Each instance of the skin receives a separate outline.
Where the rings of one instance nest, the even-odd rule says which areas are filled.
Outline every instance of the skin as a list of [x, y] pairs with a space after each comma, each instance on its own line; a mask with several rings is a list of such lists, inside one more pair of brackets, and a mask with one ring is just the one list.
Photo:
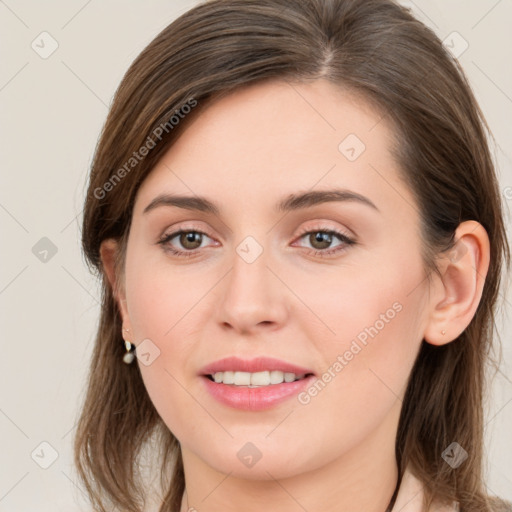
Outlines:
[[[489, 262], [489, 241], [484, 228], [474, 220], [461, 223], [456, 234], [463, 249], [458, 258], [439, 258], [442, 280], [434, 275], [429, 283], [420, 254], [421, 242], [417, 207], [390, 154], [392, 128], [368, 104], [325, 80], [300, 85], [277, 81], [242, 88], [211, 105], [193, 121], [143, 182], [136, 197], [123, 276], [115, 275], [116, 240], [105, 240], [100, 248], [105, 271], [115, 291], [128, 337], [136, 345], [148, 338], [161, 352], [148, 367], [137, 360], [146, 388], [160, 416], [181, 443], [187, 490], [180, 510], [212, 511], [242, 511], [358, 510], [384, 512], [397, 482], [394, 442], [406, 383], [422, 340], [438, 345], [452, 341], [467, 327], [477, 308]], [[348, 350], [353, 340], [397, 303], [402, 307], [306, 406], [295, 397], [271, 409], [258, 412], [239, 411], [219, 403], [207, 393], [197, 372], [206, 364], [233, 354], [248, 359], [262, 355], [279, 358], [311, 369], [319, 377]], [[285, 213], [276, 213], [274, 205], [289, 194], [342, 187], [368, 197], [379, 211], [355, 201], [329, 202]], [[162, 192], [206, 197], [220, 205], [220, 215], [163, 205], [145, 214], [143, 209]], [[183, 228], [207, 233], [195, 244], [177, 236], [166, 244], [182, 251], [196, 251], [193, 257], [179, 257], [163, 250], [158, 238]], [[348, 134], [356, 134], [367, 148], [352, 162], [337, 148]], [[250, 235], [264, 250], [254, 262], [248, 263], [235, 250]], [[247, 442], [253, 443], [263, 455], [255, 465], [247, 468], [236, 455]], [[357, 242], [349, 246], [334, 235], [330, 245], [314, 238], [321, 228], [345, 233]], [[326, 257], [314, 253], [338, 247], [343, 249]]]

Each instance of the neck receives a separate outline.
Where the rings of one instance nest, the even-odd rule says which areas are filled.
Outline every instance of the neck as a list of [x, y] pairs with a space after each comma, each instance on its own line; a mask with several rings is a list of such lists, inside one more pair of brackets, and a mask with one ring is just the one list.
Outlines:
[[358, 510], [369, 512], [386, 512], [397, 487], [398, 471], [395, 455], [395, 439], [398, 420], [398, 414], [390, 414], [384, 422], [358, 445], [327, 463], [286, 478], [276, 479], [272, 477], [272, 468], [267, 468], [268, 479], [253, 480], [237, 476], [231, 473], [225, 474], [217, 471], [201, 459], [193, 452], [182, 446], [182, 450], [186, 487], [183, 497], [180, 512], [198, 511], [205, 512], [223, 511], [232, 512], [243, 510], [247, 512], [295, 512], [299, 510], [321, 510], [325, 512], [334, 512]]

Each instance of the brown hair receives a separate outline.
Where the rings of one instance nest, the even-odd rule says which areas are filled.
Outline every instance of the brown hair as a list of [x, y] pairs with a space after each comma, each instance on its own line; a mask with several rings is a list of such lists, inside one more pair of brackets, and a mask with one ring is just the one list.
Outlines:
[[[510, 266], [510, 253], [504, 228], [500, 191], [486, 137], [490, 132], [459, 63], [448, 54], [436, 34], [391, 0], [210, 0], [197, 5], [170, 24], [147, 46], [129, 68], [116, 93], [95, 153], [85, 203], [82, 242], [88, 264], [103, 279], [101, 316], [89, 372], [88, 387], [75, 438], [75, 462], [94, 507], [104, 512], [111, 504], [125, 511], [140, 511], [146, 496], [140, 474], [142, 447], [156, 450], [161, 456], [161, 512], [178, 512], [185, 484], [179, 443], [156, 412], [136, 365], [124, 365], [121, 318], [116, 300], [102, 267], [99, 250], [101, 242], [109, 237], [121, 241], [117, 267], [121, 273], [135, 196], [142, 181], [184, 128], [209, 102], [243, 86], [266, 80], [308, 81], [323, 78], [364, 97], [390, 120], [399, 141], [393, 150], [403, 176], [415, 196], [421, 216], [425, 269], [436, 272], [435, 257], [455, 246], [454, 231], [463, 220], [479, 221], [489, 234], [491, 260], [481, 299], [472, 321], [458, 339], [439, 348], [423, 342], [411, 375], [403, 405], [396, 441], [396, 456], [401, 473], [407, 465], [425, 485], [428, 500], [458, 501], [463, 512], [499, 510], [486, 495], [483, 480], [483, 405], [486, 364], [490, 359], [502, 266]], [[468, 460], [455, 471], [445, 463], [440, 454], [455, 440], [468, 452]]]

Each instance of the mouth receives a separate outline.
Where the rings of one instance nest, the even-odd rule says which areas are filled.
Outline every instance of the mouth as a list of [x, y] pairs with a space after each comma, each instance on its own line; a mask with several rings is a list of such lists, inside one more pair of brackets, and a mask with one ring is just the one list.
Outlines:
[[285, 372], [276, 370], [251, 372], [225, 370], [200, 375], [206, 390], [214, 399], [224, 406], [234, 409], [254, 412], [268, 410], [274, 408], [298, 395], [315, 382], [316, 378], [313, 373], [301, 373]]
[[258, 357], [254, 359], [243, 359], [235, 356], [231, 356], [211, 363], [200, 370], [199, 374], [207, 392], [220, 403], [231, 408], [246, 411], [261, 411], [271, 409], [299, 394], [316, 380], [316, 375], [309, 368], [271, 357]]

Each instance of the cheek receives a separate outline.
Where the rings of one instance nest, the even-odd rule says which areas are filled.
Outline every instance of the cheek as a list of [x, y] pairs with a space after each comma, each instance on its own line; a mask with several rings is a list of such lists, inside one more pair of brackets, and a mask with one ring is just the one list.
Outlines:
[[382, 407], [382, 411], [403, 394], [411, 370], [422, 339], [422, 315], [426, 289], [421, 285], [424, 275], [420, 258], [414, 261], [398, 252], [388, 259], [389, 264], [374, 265], [361, 267], [359, 271], [352, 269], [338, 269], [322, 280], [322, 287], [316, 286], [317, 281], [311, 279], [295, 280], [297, 293], [306, 298], [309, 310], [296, 317], [300, 319], [300, 330], [305, 333], [304, 338], [316, 343], [316, 351], [320, 354], [324, 372], [315, 389], [311, 389], [311, 395], [303, 397], [305, 402], [310, 398], [319, 402], [340, 404], [338, 412], [350, 410], [353, 417], [367, 414], [370, 405], [376, 413]]
[[173, 266], [165, 262], [160, 261], [149, 264], [145, 263], [145, 258], [134, 255], [131, 261], [127, 262], [126, 285], [126, 291], [128, 311], [133, 330], [140, 338], [148, 338], [157, 340], [161, 343], [165, 340], [172, 337], [174, 332], [181, 329], [190, 321], [188, 316], [193, 316], [193, 309], [200, 303], [203, 296], [213, 285], [212, 276], [205, 271], [204, 275], [200, 276], [186, 272], [183, 267]]
[[[385, 264], [383, 258], [356, 266], [333, 268], [316, 276], [288, 275], [286, 280], [293, 283], [294, 292], [306, 308], [300, 315], [297, 309], [296, 320], [302, 321], [301, 325], [309, 335], [306, 339], [322, 338], [323, 345], [338, 349], [347, 348], [356, 337], [363, 345], [371, 340], [394, 340], [397, 344], [411, 328], [413, 331], [421, 309], [423, 290], [418, 286], [422, 283], [424, 275], [420, 261], [415, 262], [394, 256], [393, 264]], [[297, 308], [303, 307], [297, 303]], [[402, 271], [407, 267], [407, 272]]]

